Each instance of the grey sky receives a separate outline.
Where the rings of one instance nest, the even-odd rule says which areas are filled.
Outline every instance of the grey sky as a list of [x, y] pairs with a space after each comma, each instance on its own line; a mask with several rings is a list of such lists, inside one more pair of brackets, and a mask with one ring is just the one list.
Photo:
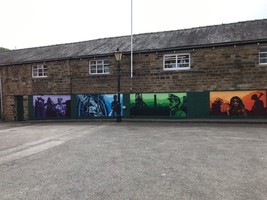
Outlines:
[[[0, 17], [1, 21], [0, 28], [0, 47], [15, 49], [74, 42], [117, 36], [127, 35], [131, 35], [131, 0], [29, 0], [0, 0]], [[254, 0], [252, 1], [244, 0], [164, 0], [132, 0], [133, 4], [133, 34], [152, 32], [165, 31], [204, 26], [267, 18], [267, 0]]]

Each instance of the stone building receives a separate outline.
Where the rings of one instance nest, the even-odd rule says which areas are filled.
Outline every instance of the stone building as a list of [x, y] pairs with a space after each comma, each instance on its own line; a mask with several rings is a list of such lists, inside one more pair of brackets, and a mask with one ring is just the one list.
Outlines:
[[118, 91], [118, 64], [114, 56], [114, 52], [118, 47], [123, 54], [120, 64], [120, 97], [123, 117], [128, 118], [224, 118], [266, 118], [267, 60], [267, 19], [257, 20], [195, 28], [162, 32], [139, 34], [133, 36], [133, 68], [131, 68], [131, 51], [130, 36], [107, 38], [81, 42], [15, 50], [0, 53], [1, 103], [1, 116], [3, 120], [56, 119], [69, 118], [73, 119], [82, 118], [111, 118], [117, 116], [111, 104]]

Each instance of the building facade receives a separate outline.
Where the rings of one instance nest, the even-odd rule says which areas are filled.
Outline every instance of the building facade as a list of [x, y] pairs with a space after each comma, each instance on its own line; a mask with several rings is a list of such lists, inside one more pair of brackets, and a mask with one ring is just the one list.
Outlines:
[[[115, 97], [120, 98], [123, 118], [169, 118], [173, 119], [200, 118], [266, 118], [267, 62], [267, 20], [256, 20], [236, 23], [172, 31], [134, 35], [133, 70], [131, 67], [130, 36], [100, 39], [83, 42], [9, 51], [0, 53], [1, 99], [1, 116], [3, 120], [13, 121], [15, 120], [51, 119], [108, 118], [116, 117], [113, 106]], [[119, 47], [123, 54], [120, 64], [120, 71], [118, 71], [118, 63], [114, 56], [114, 52]], [[118, 97], [118, 74], [120, 74], [120, 96]]]

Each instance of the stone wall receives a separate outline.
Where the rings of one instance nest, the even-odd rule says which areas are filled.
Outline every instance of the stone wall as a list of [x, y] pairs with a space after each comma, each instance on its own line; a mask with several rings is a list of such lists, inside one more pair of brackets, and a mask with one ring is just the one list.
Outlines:
[[[136, 55], [134, 68], [136, 75], [133, 80], [134, 86], [133, 90], [149, 92], [184, 91], [201, 91], [224, 90], [236, 90], [259, 89], [267, 88], [267, 82], [266, 78], [267, 72], [267, 66], [258, 66], [259, 59], [258, 46], [256, 43], [251, 45], [246, 45], [222, 47], [213, 48], [197, 49], [186, 51], [178, 51], [184, 53], [190, 52], [191, 56], [191, 69], [182, 71], [163, 71], [163, 53], [156, 53]], [[177, 51], [175, 52], [167, 52], [170, 53], [178, 53]]]
[[[267, 65], [258, 65], [259, 57], [259, 45], [254, 44], [248, 45], [235, 45], [220, 47], [183, 50], [184, 51], [154, 52], [134, 54], [134, 75], [132, 79], [130, 76], [130, 55], [124, 55], [121, 64], [121, 93], [150, 92], [173, 92], [204, 91], [242, 90], [263, 89], [267, 89]], [[47, 62], [48, 70], [48, 78], [32, 78], [31, 70], [32, 64], [28, 64], [11, 66], [5, 66], [0, 69], [2, 79], [3, 97], [4, 119], [8, 120], [12, 120], [16, 119], [16, 100], [15, 96], [19, 95], [24, 96], [25, 115], [24, 119], [28, 119], [28, 111], [27, 95], [34, 95], [57, 94], [102, 93], [117, 93], [117, 64], [113, 56], [109, 57], [102, 57], [110, 60], [110, 75], [89, 75], [89, 60], [94, 58]], [[190, 53], [191, 59], [191, 69], [178, 71], [163, 71], [163, 55], [170, 53]]]

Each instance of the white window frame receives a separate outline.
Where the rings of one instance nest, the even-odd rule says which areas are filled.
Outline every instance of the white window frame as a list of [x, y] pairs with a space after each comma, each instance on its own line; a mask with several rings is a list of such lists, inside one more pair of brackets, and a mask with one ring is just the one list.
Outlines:
[[191, 69], [191, 62], [190, 53], [181, 53], [177, 54], [168, 54], [164, 55], [163, 64], [163, 70], [166, 71], [172, 71], [183, 70], [187, 70]]
[[35, 78], [42, 78], [47, 77], [48, 68], [47, 65], [41, 64], [39, 65], [33, 65], [32, 68], [32, 77]]
[[267, 46], [265, 47], [261, 47], [259, 50], [259, 64], [262, 65], [267, 65]]
[[105, 59], [101, 60], [90, 60], [89, 63], [89, 74], [92, 75], [110, 74], [110, 64], [109, 60]]

